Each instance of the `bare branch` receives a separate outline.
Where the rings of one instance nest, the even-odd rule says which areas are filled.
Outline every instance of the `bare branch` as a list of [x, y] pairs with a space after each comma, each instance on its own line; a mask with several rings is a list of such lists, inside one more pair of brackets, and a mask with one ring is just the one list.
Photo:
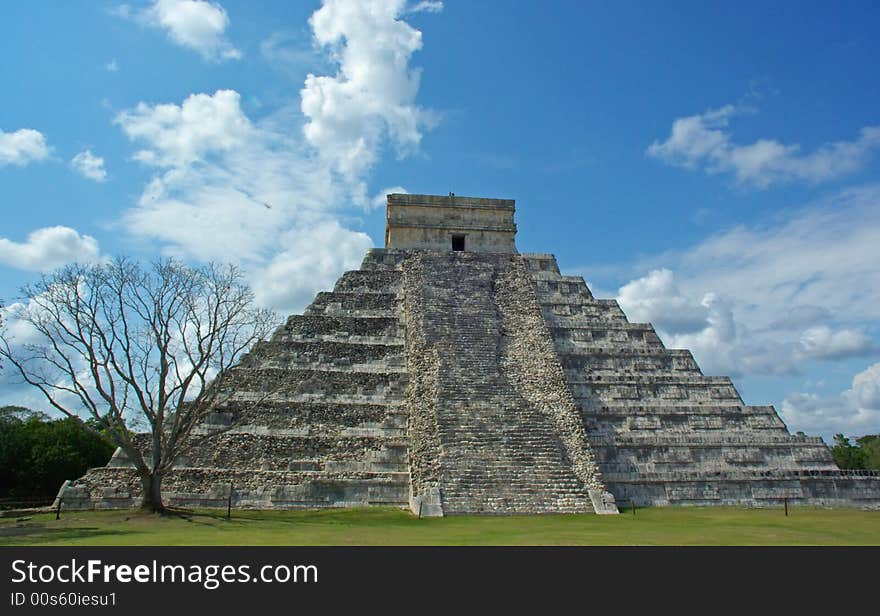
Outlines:
[[[212, 264], [196, 269], [169, 258], [145, 268], [123, 257], [108, 263], [96, 265], [72, 265], [45, 276], [22, 290], [28, 304], [14, 316], [29, 326], [38, 341], [20, 345], [0, 331], [0, 359], [6, 360], [27, 383], [39, 390], [53, 408], [68, 416], [90, 415], [102, 422], [143, 478], [160, 479], [193, 444], [229, 428], [209, 429], [194, 436], [194, 432], [208, 414], [222, 406], [228, 398], [224, 392], [234, 364], [257, 341], [265, 337], [278, 322], [274, 313], [253, 307], [253, 296], [237, 267]], [[148, 446], [132, 432], [142, 417], [149, 424]]]

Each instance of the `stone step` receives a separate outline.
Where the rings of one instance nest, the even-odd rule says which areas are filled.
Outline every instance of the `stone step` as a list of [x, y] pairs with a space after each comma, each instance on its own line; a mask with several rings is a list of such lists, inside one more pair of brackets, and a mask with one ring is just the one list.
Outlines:
[[358, 270], [345, 272], [338, 280], [334, 288], [334, 292], [341, 293], [395, 293], [400, 289], [402, 281], [402, 272], [395, 270]]
[[671, 401], [687, 400], [688, 404], [703, 400], [714, 403], [724, 399], [736, 404], [744, 404], [732, 384], [702, 380], [714, 377], [702, 377], [698, 378], [659, 376], [637, 381], [638, 377], [627, 379], [603, 380], [599, 377], [595, 380], [589, 380], [580, 375], [577, 380], [569, 379], [569, 385], [573, 395], [583, 408], [607, 404], [613, 401], [632, 400], [641, 404], [648, 400], [659, 398]]
[[796, 436], [787, 433], [763, 430], [749, 431], [743, 430], [729, 433], [717, 433], [713, 431], [674, 433], [641, 432], [591, 436], [590, 440], [594, 447], [625, 447], [629, 448], [644, 447], [724, 447], [728, 446], [757, 447], [816, 447], [828, 449], [820, 437]]
[[[247, 469], [274, 470], [289, 470], [290, 460], [307, 459], [318, 459], [326, 463], [333, 461], [406, 465], [407, 440], [404, 435], [379, 437], [335, 436], [328, 435], [306, 436], [285, 436], [229, 432], [211, 439], [203, 444], [192, 449], [177, 464], [184, 466], [215, 468], [227, 467]], [[406, 467], [392, 470], [405, 471]]]
[[585, 301], [590, 301], [594, 298], [582, 280], [573, 280], [562, 277], [555, 278], [545, 278], [533, 279], [539, 297], [554, 296], [564, 296], [577, 297], [581, 298]]
[[797, 481], [815, 479], [846, 479], [859, 480], [872, 483], [880, 478], [880, 470], [843, 470], [835, 468], [768, 469], [757, 470], [753, 469], [734, 469], [722, 471], [691, 468], [656, 472], [642, 472], [635, 476], [630, 473], [610, 473], [604, 477], [610, 482], [621, 483], [637, 483], [696, 482], [707, 481], [718, 482], [741, 481]]
[[543, 512], [567, 510], [592, 511], [592, 505], [583, 483], [574, 475], [552, 418], [530, 405], [514, 388], [501, 364], [503, 327], [496, 296], [496, 279], [512, 267], [512, 258], [484, 259], [482, 263], [469, 258], [428, 258], [421, 259], [423, 334], [437, 352], [441, 363], [437, 385], [436, 418], [443, 472], [440, 487], [444, 513], [485, 512]]
[[625, 315], [615, 312], [595, 303], [588, 303], [577, 300], [566, 301], [562, 298], [550, 297], [541, 302], [541, 307], [545, 320], [550, 321], [565, 317], [588, 319], [598, 324], [609, 323], [621, 323], [626, 322]]
[[379, 270], [400, 270], [403, 262], [409, 254], [405, 251], [391, 249], [373, 248], [368, 250], [362, 262], [360, 269], [368, 271]]
[[682, 374], [697, 376], [703, 376], [696, 362], [690, 357], [682, 355], [668, 355], [662, 352], [635, 354], [622, 349], [619, 354], [571, 355], [560, 355], [562, 365], [566, 372], [574, 378], [591, 375], [602, 376], [625, 376], [647, 374], [663, 375], [670, 377]]
[[[391, 336], [385, 335], [372, 336], [370, 335], [353, 335], [346, 331], [341, 332], [333, 332], [316, 334], [314, 333], [289, 333], [278, 338], [278, 342], [285, 343], [316, 343], [361, 345], [365, 346], [374, 345], [381, 346], [398, 347], [404, 344], [404, 338], [395, 334]], [[269, 342], [276, 342], [274, 339]]]
[[[379, 438], [401, 438], [406, 436], [405, 417], [402, 425], [379, 424], [352, 426], [347, 426], [320, 424], [304, 424], [283, 427], [262, 425], [254, 423], [236, 423], [224, 431], [229, 434], [248, 434], [271, 437], [321, 437], [344, 438], [351, 437], [358, 438], [362, 437]], [[201, 425], [194, 428], [193, 435], [211, 434], [217, 431], [206, 425]]]
[[667, 385], [713, 387], [734, 387], [729, 377], [721, 376], [687, 375], [618, 375], [614, 376], [582, 374], [568, 379], [570, 384], [575, 385], [583, 384], [616, 385], [632, 385], [636, 386], [649, 385]]
[[241, 403], [251, 400], [259, 400], [263, 398], [276, 402], [291, 396], [308, 394], [325, 396], [345, 394], [350, 395], [381, 396], [400, 395], [406, 386], [407, 376], [403, 371], [398, 372], [388, 369], [381, 371], [369, 371], [359, 370], [355, 366], [345, 370], [340, 369], [334, 370], [263, 368], [256, 370], [236, 370], [223, 385]]
[[266, 370], [289, 370], [333, 373], [337, 372], [348, 373], [380, 373], [392, 375], [402, 375], [406, 374], [405, 359], [402, 355], [389, 355], [385, 357], [371, 360], [357, 357], [353, 358], [346, 356], [311, 358], [292, 354], [288, 356], [275, 356], [256, 366], [241, 365], [236, 369], [243, 372], [259, 373]]
[[613, 434], [625, 432], [642, 432], [649, 433], [658, 432], [671, 433], [715, 431], [719, 430], [735, 432], [746, 431], [780, 431], [786, 433], [785, 425], [774, 415], [751, 416], [739, 414], [686, 415], [640, 416], [627, 417], [621, 416], [612, 417], [583, 414], [586, 429], [591, 434]]
[[279, 329], [273, 336], [273, 340], [286, 340], [290, 335], [303, 334], [314, 336], [328, 334], [341, 337], [348, 336], [358, 336], [402, 338], [404, 334], [400, 321], [395, 317], [367, 317], [308, 315], [294, 315], [289, 317], [284, 327]]
[[303, 313], [307, 315], [344, 316], [397, 316], [402, 298], [400, 292], [393, 293], [320, 292]]
[[336, 365], [364, 364], [392, 360], [395, 367], [404, 365], [403, 355], [405, 351], [402, 341], [392, 343], [370, 344], [359, 342], [343, 341], [339, 342], [309, 339], [277, 341], [276, 340], [259, 343], [239, 365], [243, 367], [257, 367], [263, 365], [277, 366], [284, 363], [321, 363], [329, 366]]
[[[598, 321], [593, 320], [587, 325], [561, 325], [551, 320], [547, 323], [554, 341], [571, 342], [577, 343], [584, 353], [588, 353], [592, 350], [616, 347], [624, 349], [643, 349], [647, 348], [664, 349], [663, 343], [653, 331], [645, 327], [639, 327], [627, 329], [615, 328], [619, 323], [607, 321], [602, 324]], [[614, 326], [614, 329], [609, 329], [605, 326]]]

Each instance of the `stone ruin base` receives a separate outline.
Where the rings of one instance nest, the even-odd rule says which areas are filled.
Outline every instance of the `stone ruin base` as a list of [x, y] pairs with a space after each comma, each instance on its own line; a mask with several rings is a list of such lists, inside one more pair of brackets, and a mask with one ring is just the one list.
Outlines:
[[[323, 473], [317, 479], [306, 472], [267, 471], [190, 468], [186, 467], [173, 470], [163, 481], [163, 499], [166, 506], [188, 508], [226, 508], [229, 504], [236, 509], [306, 509], [376, 506], [407, 508], [409, 495], [408, 476], [404, 473], [341, 473], [337, 474]], [[66, 482], [58, 493], [62, 510], [107, 509], [137, 508], [140, 504], [142, 491], [139, 479], [133, 469], [100, 467], [92, 469], [83, 477], [73, 482]]]
[[811, 471], [781, 470], [756, 473], [709, 473], [702, 477], [692, 475], [672, 480], [668, 477], [646, 475], [628, 480], [619, 478], [608, 482], [609, 487], [617, 496], [618, 502], [623, 508], [631, 504], [638, 506], [707, 506], [780, 507], [786, 499], [789, 504], [825, 508], [854, 508], [880, 511], [880, 471], [829, 470]]

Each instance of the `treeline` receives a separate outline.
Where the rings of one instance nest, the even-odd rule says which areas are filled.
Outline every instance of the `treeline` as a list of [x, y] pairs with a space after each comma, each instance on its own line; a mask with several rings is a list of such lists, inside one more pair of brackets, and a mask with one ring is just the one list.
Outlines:
[[880, 469], [880, 435], [866, 435], [856, 439], [854, 444], [844, 434], [837, 434], [834, 438], [835, 443], [831, 450], [837, 465], [842, 469]]
[[87, 469], [105, 465], [116, 448], [110, 441], [91, 430], [81, 421], [74, 418], [52, 419], [45, 415], [20, 406], [0, 406], [0, 499], [38, 499], [54, 497], [65, 480], [79, 478]]

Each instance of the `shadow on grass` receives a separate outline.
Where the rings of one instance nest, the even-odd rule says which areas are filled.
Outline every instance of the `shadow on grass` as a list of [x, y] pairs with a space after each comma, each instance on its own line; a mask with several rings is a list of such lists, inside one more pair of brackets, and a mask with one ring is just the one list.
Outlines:
[[228, 519], [224, 510], [178, 510], [178, 516], [187, 521], [200, 524], [211, 525], [236, 523], [240, 524], [245, 523], [298, 526], [311, 524], [348, 526], [353, 525], [365, 526], [395, 524], [417, 524], [424, 522], [404, 509], [379, 507], [365, 507], [361, 508], [332, 508], [313, 510], [250, 510], [246, 509], [234, 510]]
[[70, 527], [52, 528], [42, 525], [25, 525], [4, 528], [0, 529], [0, 544], [7, 543], [13, 543], [17, 545], [40, 544], [52, 542], [129, 535], [133, 531], [92, 527]]

